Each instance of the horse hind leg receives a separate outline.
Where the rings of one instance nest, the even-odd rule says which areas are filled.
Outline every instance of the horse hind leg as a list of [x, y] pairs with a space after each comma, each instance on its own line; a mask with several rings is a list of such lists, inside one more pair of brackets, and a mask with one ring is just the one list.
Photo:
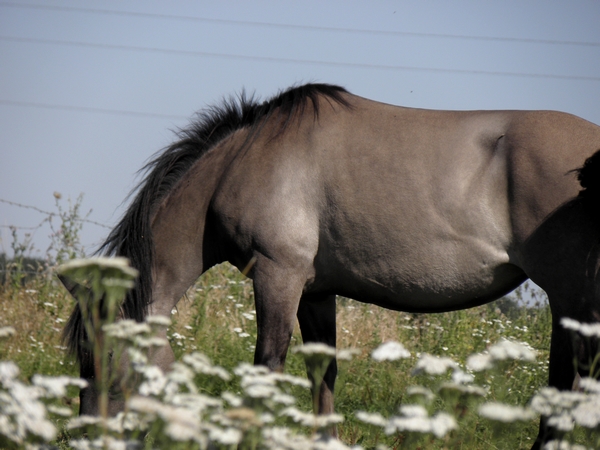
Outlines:
[[[336, 312], [335, 295], [324, 295], [305, 295], [301, 299], [297, 315], [304, 343], [322, 343], [335, 348], [336, 344]], [[334, 412], [334, 386], [337, 373], [337, 364], [334, 357], [327, 367], [324, 373], [320, 370], [307, 364], [308, 376], [312, 383], [313, 399], [318, 395], [318, 403], [314, 412], [321, 414], [330, 414]], [[318, 385], [318, 393], [316, 390]]]

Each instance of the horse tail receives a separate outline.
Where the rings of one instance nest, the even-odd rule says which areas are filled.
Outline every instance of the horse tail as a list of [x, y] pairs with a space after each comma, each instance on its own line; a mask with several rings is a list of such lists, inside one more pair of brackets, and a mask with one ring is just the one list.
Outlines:
[[587, 213], [600, 225], [600, 149], [586, 160], [582, 167], [576, 170], [578, 180], [583, 189], [580, 192], [578, 197], [582, 199], [584, 207]]

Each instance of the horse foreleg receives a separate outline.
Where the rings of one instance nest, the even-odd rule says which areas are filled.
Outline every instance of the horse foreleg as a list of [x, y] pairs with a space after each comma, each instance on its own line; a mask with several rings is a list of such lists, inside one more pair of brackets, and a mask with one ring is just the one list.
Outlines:
[[253, 272], [257, 327], [257, 339], [254, 362], [257, 365], [263, 365], [274, 371], [283, 371], [288, 348], [296, 321], [296, 314], [306, 279], [300, 276], [297, 269], [291, 269], [282, 267], [266, 257], [257, 259]]
[[[301, 299], [297, 315], [304, 343], [314, 342], [326, 344], [331, 347], [336, 347], [336, 314], [335, 295], [305, 295]], [[335, 358], [329, 364], [325, 373], [314, 373], [313, 368], [307, 366], [308, 376], [312, 383], [313, 396], [318, 395], [318, 410], [314, 413], [325, 414], [334, 413], [334, 386], [337, 373], [337, 364]], [[314, 391], [319, 385], [319, 392]]]
[[[549, 367], [549, 386], [554, 387], [560, 390], [571, 390], [576, 374], [573, 358], [574, 357], [572, 343], [569, 333], [564, 329], [560, 323], [560, 317], [553, 317]], [[531, 450], [540, 450], [545, 443], [555, 438], [555, 430], [547, 425], [547, 419], [543, 416], [540, 421], [539, 433]]]

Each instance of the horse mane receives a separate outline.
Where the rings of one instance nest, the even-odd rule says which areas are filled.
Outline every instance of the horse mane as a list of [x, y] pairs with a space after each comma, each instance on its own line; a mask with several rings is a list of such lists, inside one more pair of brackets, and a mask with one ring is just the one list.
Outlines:
[[[143, 321], [147, 314], [148, 302], [151, 297], [153, 255], [154, 249], [151, 228], [151, 219], [154, 209], [198, 159], [218, 143], [236, 131], [245, 128], [250, 130], [244, 146], [249, 146], [257, 136], [268, 119], [276, 114], [279, 119], [279, 126], [271, 137], [275, 138], [286, 131], [295, 118], [302, 115], [311, 102], [314, 118], [318, 118], [320, 97], [347, 107], [351, 107], [344, 95], [347, 91], [342, 87], [326, 84], [304, 84], [280, 92], [269, 100], [259, 103], [253, 96], [247, 97], [243, 91], [238, 96], [224, 99], [221, 104], [200, 111], [190, 125], [177, 133], [178, 140], [158, 153], [139, 171], [146, 175], [128, 197], [136, 195], [123, 216], [96, 253], [111, 256], [122, 256], [128, 258], [131, 265], [140, 272], [134, 288], [128, 293], [121, 306], [122, 317]], [[89, 350], [84, 343], [88, 341], [79, 307], [77, 304], [64, 330], [63, 337], [71, 353], [76, 355], [82, 367], [91, 363]]]

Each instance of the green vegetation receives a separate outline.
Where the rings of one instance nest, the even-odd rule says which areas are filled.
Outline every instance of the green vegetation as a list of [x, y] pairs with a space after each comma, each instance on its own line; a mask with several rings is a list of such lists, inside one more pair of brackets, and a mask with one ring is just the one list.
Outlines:
[[[310, 390], [295, 377], [305, 379], [305, 364], [302, 354], [289, 351], [285, 379], [249, 367], [253, 359], [256, 328], [251, 282], [226, 263], [210, 270], [189, 290], [172, 315], [168, 335], [179, 362], [172, 376], [155, 372], [144, 363], [144, 353], [150, 339], [156, 323], [143, 330], [115, 333], [111, 344], [140, 358], [131, 369], [142, 381], [131, 394], [129, 415], [118, 422], [78, 422], [78, 390], [76, 380], [62, 378], [63, 391], [50, 387], [50, 381], [38, 375], [77, 377], [77, 368], [63, 347], [59, 337], [74, 302], [54, 276], [39, 275], [28, 279], [8, 277], [0, 288], [0, 448], [21, 448], [28, 444], [49, 442], [62, 448], [119, 448], [120, 442], [139, 443], [144, 448], [206, 448], [267, 448], [345, 448], [336, 440], [318, 439], [320, 430], [336, 422], [340, 441], [348, 447], [427, 449], [509, 449], [530, 448], [537, 433], [540, 410], [563, 419], [564, 439], [598, 449], [600, 442], [598, 422], [579, 423], [576, 409], [592, 403], [599, 417], [598, 384], [587, 386], [588, 393], [565, 399], [555, 392], [539, 389], [546, 385], [550, 329], [550, 309], [542, 297], [534, 307], [518, 298], [531, 296], [525, 284], [516, 296], [469, 310], [427, 315], [394, 312], [342, 298], [338, 299], [338, 349], [357, 349], [351, 360], [339, 360], [339, 376], [336, 386], [336, 412], [342, 416], [321, 420], [313, 417]], [[19, 442], [9, 430], [21, 408], [13, 405], [15, 389], [31, 389], [29, 404], [43, 404], [47, 411], [36, 418], [36, 431], [23, 431]], [[381, 348], [376, 361], [371, 353], [389, 340], [401, 343], [411, 356], [395, 359]], [[98, 261], [77, 266], [96, 273], [108, 273]], [[298, 329], [292, 337], [291, 348], [302, 344]], [[127, 286], [113, 281], [102, 286]], [[68, 259], [77, 253], [60, 253]], [[81, 439], [84, 432], [92, 441]], [[117, 270], [110, 279], [120, 277]]]

